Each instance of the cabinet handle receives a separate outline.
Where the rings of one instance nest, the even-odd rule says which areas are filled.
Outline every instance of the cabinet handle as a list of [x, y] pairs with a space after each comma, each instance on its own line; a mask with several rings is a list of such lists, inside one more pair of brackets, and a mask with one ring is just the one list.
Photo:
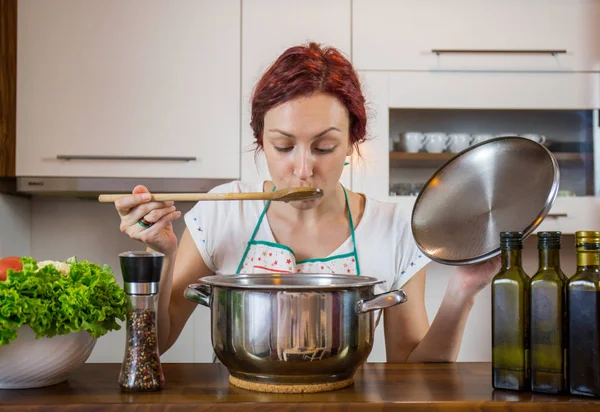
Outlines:
[[532, 49], [528, 50], [514, 49], [432, 49], [431, 52], [438, 55], [445, 53], [451, 54], [452, 53], [459, 54], [457, 53], [468, 54], [549, 54], [553, 56], [560, 54], [566, 54], [568, 50], [560, 49]]
[[114, 156], [92, 155], [58, 155], [55, 157], [59, 160], [130, 160], [161, 161], [182, 161], [186, 162], [191, 161], [195, 161], [198, 159], [195, 157], [179, 156]]
[[566, 213], [550, 213], [546, 215], [548, 216], [546, 217], [551, 218], [555, 218], [566, 217], [569, 215]]

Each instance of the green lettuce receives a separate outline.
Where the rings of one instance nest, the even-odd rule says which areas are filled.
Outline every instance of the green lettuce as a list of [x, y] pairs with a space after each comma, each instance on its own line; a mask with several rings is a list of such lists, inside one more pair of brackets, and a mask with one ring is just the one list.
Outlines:
[[44, 266], [38, 269], [38, 264], [32, 257], [22, 257], [23, 268], [21, 271], [7, 270], [7, 280], [0, 282], [0, 345], [6, 345], [16, 338], [19, 327], [26, 324], [36, 333], [36, 337], [50, 337], [86, 330], [96, 339], [111, 330], [117, 330], [121, 328], [117, 320], [125, 321], [128, 301], [123, 290], [116, 282], [111, 269], [108, 265], [101, 266], [87, 261], [77, 262], [75, 258], [70, 258], [65, 262], [70, 264], [70, 271], [66, 275], [51, 265]]

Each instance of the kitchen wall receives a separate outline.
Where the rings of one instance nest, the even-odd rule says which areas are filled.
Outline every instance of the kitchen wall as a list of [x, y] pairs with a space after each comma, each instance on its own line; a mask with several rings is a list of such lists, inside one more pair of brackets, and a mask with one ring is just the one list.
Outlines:
[[[119, 217], [113, 205], [86, 199], [47, 197], [34, 197], [31, 201], [31, 250], [34, 257], [39, 260], [49, 259], [62, 260], [74, 255], [80, 260], [87, 260], [100, 264], [109, 264], [113, 270], [118, 283], [123, 285], [119, 267], [118, 254], [125, 251], [144, 249], [143, 245], [119, 231]], [[208, 309], [199, 308], [194, 313], [192, 320], [188, 322], [176, 344], [162, 358], [164, 362], [206, 362], [211, 360], [210, 341]], [[125, 328], [111, 332], [100, 338], [88, 362], [122, 362], [125, 338]], [[175, 224], [174, 230], [180, 235], [184, 228], [183, 219], [179, 219]], [[192, 203], [178, 203], [178, 208], [184, 213], [191, 209]]]
[[[117, 255], [123, 251], [140, 249], [141, 245], [119, 231], [119, 218], [112, 204], [103, 204], [87, 199], [41, 197], [30, 200], [3, 195], [0, 199], [0, 214], [3, 223], [8, 222], [9, 231], [3, 230], [0, 239], [0, 251], [2, 255], [13, 253], [17, 254], [30, 249], [33, 256], [38, 259], [62, 259], [75, 255], [81, 260], [85, 259], [102, 264], [107, 263], [113, 268], [118, 282], [122, 283]], [[490, 361], [491, 355], [490, 318], [491, 314], [490, 291], [488, 286], [478, 296], [468, 320], [458, 361]], [[164, 362], [209, 362], [211, 358], [209, 310], [199, 306], [175, 345], [162, 358]], [[452, 268], [432, 263], [428, 268], [425, 298], [428, 317], [432, 321], [442, 300]], [[123, 354], [125, 334], [123, 329], [108, 334], [100, 338], [88, 362], [121, 362]], [[575, 265], [573, 236], [565, 236], [562, 255], [564, 271], [570, 276], [574, 273]], [[536, 238], [531, 236], [527, 242], [524, 254], [526, 271], [532, 276], [537, 267]], [[385, 361], [385, 349], [383, 343], [383, 329], [380, 325], [376, 332], [376, 344], [368, 361]], [[181, 234], [184, 228], [183, 218], [174, 224], [176, 233]], [[185, 213], [191, 208], [192, 204], [183, 202], [177, 206]], [[31, 240], [29, 244], [28, 231], [31, 227]]]
[[17, 256], [31, 254], [31, 237], [30, 233], [31, 227], [31, 203], [28, 198], [23, 197], [0, 194], [0, 257], [15, 255]]
[[[0, 256], [15, 254], [31, 255], [38, 259], [64, 259], [73, 255], [101, 264], [107, 263], [114, 269], [117, 281], [121, 281], [117, 255], [121, 252], [142, 247], [118, 231], [119, 219], [112, 205], [84, 199], [51, 197], [27, 198], [0, 195]], [[360, 2], [339, 1], [325, 9], [315, 1], [313, 6], [319, 6], [322, 13], [314, 14], [312, 5], [307, 7], [305, 2], [297, 2], [298, 10], [288, 16], [279, 16], [276, 22], [264, 23], [265, 10], [270, 10], [272, 5], [265, 1], [246, 4], [242, 17], [245, 22], [241, 31], [243, 49], [242, 98], [248, 99], [251, 80], [258, 74], [252, 71], [275, 57], [276, 43], [270, 40], [284, 38], [293, 43], [290, 39], [300, 35], [304, 42], [304, 33], [309, 31], [320, 41], [340, 46], [349, 53], [358, 42], [358, 37], [351, 37], [351, 27], [344, 24], [351, 22], [350, 7]], [[491, 360], [490, 305], [490, 288], [488, 286], [479, 294], [468, 320], [458, 361], [487, 361]], [[207, 362], [211, 360], [209, 317], [209, 309], [198, 307], [177, 342], [163, 357], [163, 362]], [[432, 263], [428, 269], [425, 298], [428, 317], [432, 321], [444, 295], [451, 268]], [[122, 361], [125, 333], [122, 329], [100, 338], [88, 362], [118, 362]], [[568, 276], [574, 272], [575, 264], [572, 236], [564, 238], [563, 265]], [[525, 253], [525, 266], [529, 274], [534, 274], [537, 264], [534, 236], [527, 241]], [[376, 344], [369, 361], [385, 361], [385, 351], [383, 345], [383, 327], [376, 330]], [[247, 124], [248, 116], [247, 99], [242, 104], [242, 145], [245, 150], [246, 143], [245, 136], [250, 136]], [[255, 176], [245, 164], [243, 159], [241, 176]], [[179, 235], [184, 229], [183, 218], [174, 226]], [[192, 204], [178, 204], [182, 211], [188, 211]], [[395, 34], [380, 40], [386, 41], [399, 37]], [[339, 14], [334, 5], [349, 12]], [[49, 139], [51, 145], [56, 147], [56, 141]], [[42, 22], [46, 16], [42, 13], [39, 17]], [[253, 41], [253, 34], [262, 40]], [[362, 2], [364, 7], [370, 7], [370, 3]], [[385, 26], [397, 29], [397, 25]], [[287, 23], [290, 18], [295, 24]], [[338, 30], [331, 28], [337, 24]], [[314, 16], [314, 21], [307, 16]]]

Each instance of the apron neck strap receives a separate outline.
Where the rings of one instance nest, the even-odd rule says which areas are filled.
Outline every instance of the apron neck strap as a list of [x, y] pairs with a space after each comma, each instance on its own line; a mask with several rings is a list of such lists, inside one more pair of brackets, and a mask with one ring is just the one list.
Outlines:
[[[352, 214], [347, 192], [344, 186], [340, 183], [343, 190], [345, 200], [345, 204], [348, 210], [348, 216], [351, 235], [352, 242], [353, 246], [353, 253], [356, 263], [357, 275], [360, 275], [360, 269], [356, 247], [355, 235], [355, 231]], [[265, 216], [271, 202], [269, 199], [265, 204], [265, 205], [252, 234], [243, 257], [237, 269], [236, 273], [240, 273], [243, 262], [249, 250], [251, 243], [253, 242]], [[275, 185], [272, 189], [272, 192], [276, 190]]]

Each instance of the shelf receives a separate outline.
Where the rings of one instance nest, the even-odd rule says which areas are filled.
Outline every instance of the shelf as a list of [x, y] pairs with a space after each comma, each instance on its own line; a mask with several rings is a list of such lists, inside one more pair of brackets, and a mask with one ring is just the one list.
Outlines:
[[[415, 153], [399, 152], [390, 152], [389, 155], [390, 167], [395, 168], [437, 168], [450, 159], [456, 154], [453, 153], [435, 153], [419, 152]], [[553, 153], [559, 163], [569, 163], [582, 164], [589, 161], [592, 161], [593, 155], [592, 153]]]

